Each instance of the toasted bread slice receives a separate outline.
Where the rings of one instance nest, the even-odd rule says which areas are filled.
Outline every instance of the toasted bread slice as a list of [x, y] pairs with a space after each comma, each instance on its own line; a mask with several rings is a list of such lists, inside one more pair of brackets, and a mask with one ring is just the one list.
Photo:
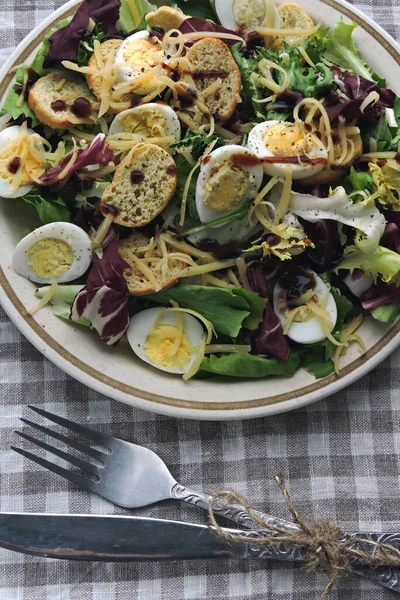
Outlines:
[[116, 169], [112, 183], [106, 189], [103, 194], [100, 209], [104, 215], [111, 213], [115, 215], [114, 222], [127, 227], [142, 227], [151, 222], [157, 215], [161, 213], [168, 204], [176, 188], [177, 180], [177, 172], [175, 161], [167, 151], [154, 144], [141, 144], [134, 147]]
[[[360, 133], [353, 136], [349, 136], [349, 139], [353, 141], [354, 145], [352, 153], [347, 156], [346, 161], [337, 166], [333, 169], [329, 166], [313, 176], [307, 178], [307, 185], [316, 185], [327, 184], [339, 180], [345, 175], [347, 170], [363, 152], [363, 145]], [[334, 156], [337, 160], [341, 155], [341, 146], [339, 141], [334, 144]]]
[[[88, 66], [99, 70], [97, 75], [89, 74], [87, 76], [87, 82], [100, 103], [102, 99], [103, 76], [101, 74], [101, 67], [98, 63], [94, 53], [89, 60]], [[131, 107], [132, 101], [134, 97], [132, 94], [125, 94], [121, 96], [117, 96], [111, 89], [108, 112], [115, 114], [117, 114]], [[100, 46], [102, 60], [105, 64], [110, 54], [115, 55], [122, 43], [122, 40], [116, 39], [111, 39], [103, 42]]]
[[159, 261], [147, 263], [145, 263], [158, 284], [156, 290], [154, 286], [140, 270], [135, 262], [135, 258], [142, 259], [147, 255], [152, 258], [162, 258], [162, 252], [156, 244], [151, 250], [146, 250], [151, 244], [151, 238], [137, 231], [127, 238], [119, 241], [119, 252], [121, 256], [132, 268], [124, 270], [124, 275], [127, 282], [129, 291], [131, 295], [145, 295], [169, 288], [176, 283], [184, 270], [188, 265], [182, 261], [174, 259], [168, 261], [168, 271], [166, 279], [163, 281], [162, 276], [162, 272]]
[[162, 6], [155, 11], [148, 13], [146, 16], [147, 23], [153, 27], [156, 26], [160, 27], [166, 32], [167, 32], [173, 29], [178, 29], [187, 18], [180, 10], [167, 6]]
[[[314, 27], [314, 22], [305, 10], [305, 9], [298, 4], [289, 2], [281, 5], [278, 7], [278, 11], [280, 19], [280, 29], [292, 29], [309, 30]], [[273, 41], [273, 46], [280, 46], [284, 42], [291, 46], [298, 46], [302, 44], [308, 35], [292, 35], [290, 36], [276, 37]]]
[[[79, 74], [68, 71], [56, 71], [38, 79], [30, 89], [28, 101], [30, 107], [41, 122], [54, 128], [67, 128], [82, 124], [88, 123], [88, 117], [97, 115], [98, 105], [97, 100], [88, 87], [86, 82]], [[79, 98], [81, 102], [75, 104]]]
[[232, 115], [237, 105], [241, 87], [241, 75], [238, 67], [227, 45], [222, 40], [214, 38], [205, 38], [195, 43], [188, 51], [186, 57], [194, 72], [183, 76], [184, 80], [193, 81], [197, 89], [201, 93], [217, 80], [221, 79], [221, 85], [214, 93], [207, 95], [204, 99], [204, 103], [215, 118], [217, 122], [222, 123], [228, 120]]

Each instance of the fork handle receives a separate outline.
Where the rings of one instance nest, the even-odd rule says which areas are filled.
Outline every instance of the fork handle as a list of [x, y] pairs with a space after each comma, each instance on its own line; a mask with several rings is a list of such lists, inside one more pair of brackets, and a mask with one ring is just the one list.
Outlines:
[[[214, 512], [219, 515], [238, 524], [242, 527], [250, 529], [259, 529], [243, 506], [216, 502], [214, 505]], [[172, 488], [170, 494], [172, 499], [183, 501], [208, 511], [213, 496], [187, 488], [180, 483], [176, 483]], [[295, 524], [255, 510], [254, 513], [267, 525], [275, 526], [293, 530], [299, 529]]]

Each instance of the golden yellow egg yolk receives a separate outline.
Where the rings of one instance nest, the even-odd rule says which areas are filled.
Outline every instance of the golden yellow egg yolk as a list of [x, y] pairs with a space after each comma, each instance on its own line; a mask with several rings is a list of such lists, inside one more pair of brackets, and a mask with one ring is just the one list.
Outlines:
[[218, 212], [224, 212], [235, 208], [243, 198], [248, 188], [249, 182], [249, 176], [247, 172], [238, 165], [233, 164], [231, 161], [227, 161], [215, 168], [212, 172], [205, 186], [204, 204], [211, 209]]
[[55, 238], [45, 238], [33, 244], [27, 253], [28, 263], [36, 275], [45, 279], [56, 278], [60, 277], [69, 270], [73, 262], [73, 252], [71, 247], [63, 240]]
[[45, 171], [45, 164], [44, 160], [38, 158], [38, 155], [33, 153], [29, 145], [33, 136], [26, 133], [22, 132], [16, 139], [0, 149], [0, 178], [10, 183], [18, 176], [18, 187], [31, 183], [33, 180], [32, 176], [39, 178]]
[[266, 15], [266, 4], [265, 0], [233, 0], [232, 7], [235, 20], [239, 27], [254, 28], [262, 24]]
[[125, 132], [138, 134], [147, 138], [152, 137], [161, 137], [167, 135], [167, 121], [161, 112], [152, 108], [144, 108], [139, 111], [133, 113], [129, 113], [123, 118], [122, 123]]
[[268, 150], [278, 157], [300, 157], [309, 154], [318, 144], [321, 148], [321, 141], [312, 133], [305, 133], [298, 124], [290, 124], [278, 123], [268, 128], [264, 136], [264, 144]]
[[[154, 67], [161, 64], [165, 57], [162, 47], [158, 44], [154, 44], [147, 40], [139, 38], [127, 42], [125, 47], [123, 56], [124, 60], [132, 69], [136, 79], [149, 71]], [[132, 91], [136, 91], [142, 93], [150, 93], [160, 86], [157, 78], [149, 76], [151, 78], [138, 83], [137, 88], [132, 87]]]
[[187, 334], [183, 332], [180, 339], [179, 347], [175, 348], [177, 339], [181, 336], [178, 329], [175, 325], [159, 325], [148, 334], [144, 346], [144, 352], [149, 359], [155, 364], [166, 368], [179, 369], [183, 369], [188, 365], [193, 353], [193, 348]]

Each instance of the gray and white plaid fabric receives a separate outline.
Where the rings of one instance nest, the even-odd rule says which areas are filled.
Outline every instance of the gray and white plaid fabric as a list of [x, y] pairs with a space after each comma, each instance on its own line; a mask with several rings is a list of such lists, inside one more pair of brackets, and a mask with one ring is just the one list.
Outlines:
[[[123, 511], [30, 463], [10, 450], [10, 445], [20, 443], [13, 431], [21, 427], [19, 416], [30, 416], [26, 406], [30, 403], [89, 424], [107, 433], [150, 447], [166, 461], [175, 477], [191, 487], [211, 491], [225, 486], [245, 494], [258, 507], [287, 518], [285, 504], [273, 481], [273, 475], [280, 470], [285, 474], [299, 513], [310, 519], [322, 517], [340, 522], [347, 529], [400, 531], [400, 350], [369, 375], [338, 395], [302, 410], [276, 417], [242, 422], [213, 423], [178, 420], [154, 415], [127, 407], [90, 390], [67, 376], [47, 360], [25, 340], [0, 309], [0, 510], [84, 513], [119, 513]], [[319, 600], [325, 581], [324, 577], [308, 575], [288, 565], [276, 565], [240, 560], [117, 565], [46, 560], [1, 550], [0, 555], [0, 600]], [[0, 0], [0, 62], [4, 60], [29, 31], [62, 2], [49, 0]], [[400, 40], [400, 0], [359, 0], [356, 4]], [[331, 595], [332, 600], [386, 600], [391, 594], [355, 577], [346, 579]], [[135, 514], [205, 523], [205, 515], [193, 508], [170, 502], [140, 510]]]

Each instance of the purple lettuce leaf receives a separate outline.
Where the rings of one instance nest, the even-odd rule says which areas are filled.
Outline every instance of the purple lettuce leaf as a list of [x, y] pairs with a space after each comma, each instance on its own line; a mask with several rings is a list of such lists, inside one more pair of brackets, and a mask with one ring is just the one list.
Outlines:
[[102, 258], [97, 259], [89, 273], [85, 286], [76, 296], [71, 308], [70, 318], [74, 320], [84, 317], [90, 321], [92, 328], [96, 329], [102, 341], [111, 346], [115, 346], [124, 335], [129, 325], [129, 316], [128, 307], [129, 293], [126, 281], [123, 273], [129, 266], [121, 257], [118, 250], [118, 240], [114, 239], [107, 247]]
[[97, 164], [102, 165], [106, 165], [114, 159], [114, 152], [107, 147], [106, 142], [106, 136], [103, 134], [98, 134], [92, 142], [84, 149], [79, 149], [77, 159], [71, 167], [65, 177], [60, 180], [55, 181], [55, 178], [58, 177], [70, 160], [73, 153], [71, 151], [62, 158], [59, 165], [51, 168], [43, 174], [40, 178], [44, 185], [49, 186], [55, 191], [62, 189], [68, 182], [72, 175], [86, 167]]
[[299, 257], [300, 261], [305, 261], [312, 269], [318, 273], [322, 273], [335, 266], [342, 260], [342, 254], [343, 254], [338, 231], [338, 225], [336, 221], [330, 220], [320, 220], [313, 223], [301, 218], [298, 218], [307, 236], [313, 243], [315, 247], [308, 249]]
[[[207, 21], [198, 17], [190, 17], [183, 22], [179, 29], [184, 34], [196, 32], [216, 32], [224, 34], [238, 35], [236, 32], [225, 28], [213, 22]], [[228, 45], [233, 45], [238, 43], [238, 40], [226, 39], [223, 38], [223, 41]], [[192, 40], [188, 40], [185, 45], [187, 49], [197, 42], [200, 38]]]
[[269, 292], [267, 282], [266, 280], [262, 263], [255, 263], [247, 268], [247, 275], [251, 289], [262, 297], [267, 299], [269, 296]]
[[50, 48], [45, 58], [43, 66], [47, 69], [58, 65], [64, 60], [76, 61], [79, 44], [89, 24], [90, 17], [97, 24], [101, 24], [103, 30], [106, 35], [111, 37], [119, 35], [115, 25], [119, 18], [120, 4], [120, 0], [85, 0], [83, 2], [68, 25], [58, 30], [49, 38]]
[[362, 306], [365, 310], [371, 310], [396, 302], [400, 301], [400, 288], [395, 284], [388, 284], [380, 281], [378, 284], [373, 286], [364, 293], [360, 298]]
[[283, 360], [288, 360], [290, 353], [290, 347], [285, 336], [284, 336], [280, 320], [279, 319], [274, 312], [270, 302], [268, 302], [264, 311], [263, 320], [252, 340], [252, 353], [259, 355], [273, 355]]
[[[392, 90], [385, 88], [380, 88], [376, 83], [358, 75], [352, 75], [346, 70], [338, 79], [344, 89], [349, 100], [341, 98], [338, 104], [326, 107], [329, 118], [332, 122], [336, 121], [341, 114], [348, 121], [359, 118], [373, 124], [377, 124], [384, 113], [386, 108], [393, 108], [396, 95]], [[368, 105], [362, 113], [360, 107], [371, 91], [376, 91], [379, 95], [379, 100]]]
[[387, 222], [384, 233], [380, 241], [380, 245], [400, 254], [400, 227], [396, 223], [392, 222]]

